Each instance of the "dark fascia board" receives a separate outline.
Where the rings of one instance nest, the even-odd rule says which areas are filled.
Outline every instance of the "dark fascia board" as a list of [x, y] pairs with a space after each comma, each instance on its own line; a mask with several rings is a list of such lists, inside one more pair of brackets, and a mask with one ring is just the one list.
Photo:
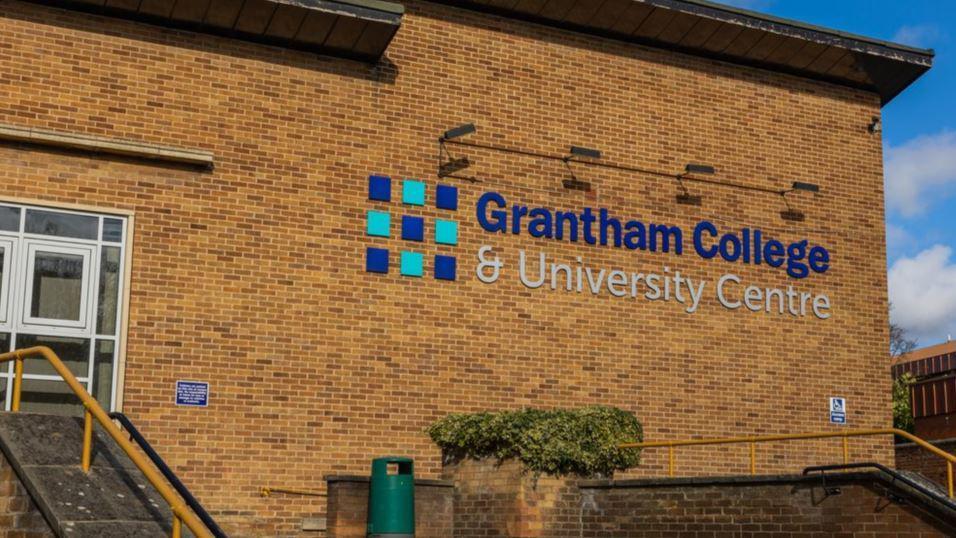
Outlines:
[[81, 0], [25, 0], [25, 1], [57, 8], [84, 12], [104, 16], [119, 18], [159, 26], [215, 35], [284, 48], [299, 50], [340, 57], [366, 62], [377, 62], [389, 45], [400, 27], [405, 10], [403, 5], [381, 0], [267, 0], [271, 3], [299, 8], [304, 12], [315, 11], [363, 20], [376, 25], [387, 34], [382, 41], [381, 49], [370, 53], [355, 50], [327, 48], [319, 45], [263, 35], [258, 35], [227, 28], [213, 26], [200, 22], [185, 21], [143, 13], [136, 11], [91, 3]]
[[914, 62], [923, 63], [926, 58], [932, 59], [935, 55], [934, 49], [924, 49], [819, 26], [795, 20], [778, 17], [754, 11], [703, 0], [643, 0], [645, 3], [678, 11], [705, 16], [724, 22], [737, 24], [770, 31], [791, 37], [801, 38], [823, 44], [836, 45], [852, 50], [876, 52], [885, 49], [884, 54], [902, 53], [909, 54]]
[[345, 15], [354, 16], [364, 19], [387, 23], [399, 23], [405, 11], [404, 5], [397, 3], [379, 0], [269, 0], [274, 3], [333, 12], [339, 12]]
[[[630, 0], [635, 3], [677, 12], [703, 19], [710, 19], [724, 24], [843, 50], [853, 55], [856, 64], [871, 73], [873, 79], [866, 83], [825, 73], [813, 72], [803, 68], [754, 60], [746, 57], [711, 51], [701, 47], [692, 47], [634, 35], [621, 34], [609, 29], [572, 22], [558, 20], [474, 0], [429, 0], [437, 3], [592, 35], [756, 68], [778, 72], [864, 90], [878, 94], [883, 105], [887, 103], [931, 68], [935, 52], [930, 49], [922, 49], [834, 30], [703, 0]], [[572, 0], [576, 2], [590, 2], [595, 0]]]

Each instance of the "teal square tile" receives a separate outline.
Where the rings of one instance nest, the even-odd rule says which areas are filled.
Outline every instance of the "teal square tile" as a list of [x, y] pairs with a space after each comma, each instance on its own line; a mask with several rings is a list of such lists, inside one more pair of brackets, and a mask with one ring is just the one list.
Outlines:
[[400, 273], [405, 276], [422, 277], [423, 275], [423, 254], [414, 252], [402, 251], [400, 258]]
[[457, 245], [458, 241], [458, 231], [457, 222], [448, 220], [436, 219], [435, 224], [435, 242], [439, 244]]
[[390, 214], [386, 212], [374, 211], [369, 210], [367, 214], [367, 235], [373, 236], [388, 237], [390, 236]]
[[404, 204], [423, 206], [425, 203], [425, 186], [424, 182], [413, 180], [404, 180], [402, 190], [402, 200]]

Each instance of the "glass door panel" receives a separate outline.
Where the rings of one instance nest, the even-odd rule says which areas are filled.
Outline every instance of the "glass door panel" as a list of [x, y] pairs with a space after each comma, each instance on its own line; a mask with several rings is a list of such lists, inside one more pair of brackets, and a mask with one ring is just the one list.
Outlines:
[[62, 380], [53, 380], [24, 378], [21, 390], [21, 411], [26, 412], [50, 414], [68, 416], [83, 416], [83, 407], [81, 401]]
[[38, 325], [79, 329], [85, 329], [88, 325], [91, 268], [93, 257], [93, 249], [83, 247], [69, 247], [53, 244], [28, 241], [23, 324], [28, 325]]
[[8, 239], [0, 239], [0, 326], [8, 325], [10, 318], [9, 311], [11, 292], [12, 268], [15, 267], [13, 263], [15, 241]]
[[[75, 377], [82, 378], [87, 378], [89, 374], [90, 346], [90, 340], [83, 338], [18, 334], [16, 338], [16, 349], [38, 346], [46, 346], [52, 349]], [[59, 378], [59, 374], [55, 371], [47, 360], [43, 358], [29, 358], [24, 360], [24, 373], [28, 376], [34, 375], [53, 376]]]

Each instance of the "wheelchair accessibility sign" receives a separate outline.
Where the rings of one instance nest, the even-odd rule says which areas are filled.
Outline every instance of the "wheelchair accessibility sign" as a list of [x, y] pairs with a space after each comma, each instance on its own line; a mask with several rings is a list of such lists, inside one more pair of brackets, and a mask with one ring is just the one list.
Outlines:
[[846, 399], [841, 397], [829, 397], [830, 424], [839, 424], [841, 425], [846, 424]]

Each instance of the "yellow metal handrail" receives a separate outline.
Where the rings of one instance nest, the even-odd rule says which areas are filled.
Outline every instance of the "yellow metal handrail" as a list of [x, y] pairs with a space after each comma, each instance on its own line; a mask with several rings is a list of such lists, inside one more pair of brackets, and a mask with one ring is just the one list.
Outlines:
[[212, 535], [160, 475], [126, 438], [95, 399], [86, 390], [52, 350], [45, 346], [37, 346], [0, 354], [0, 363], [15, 359], [15, 374], [12, 398], [12, 411], [19, 412], [20, 404], [24, 359], [37, 356], [45, 358], [81, 401], [84, 407], [84, 432], [81, 462], [84, 472], [89, 472], [91, 463], [93, 424], [94, 417], [118, 444], [157, 491], [168, 503], [173, 514], [172, 534], [173, 538], [181, 538], [183, 523], [189, 528], [197, 538], [212, 538]]
[[261, 497], [268, 497], [275, 493], [281, 493], [294, 495], [311, 496], [323, 497], [327, 496], [327, 493], [311, 490], [305, 490], [292, 488], [276, 487], [262, 487], [260, 491]]
[[947, 464], [947, 478], [948, 494], [950, 498], [954, 498], [954, 463], [956, 463], [956, 456], [948, 453], [914, 435], [899, 429], [887, 428], [883, 429], [869, 429], [847, 430], [839, 432], [825, 432], [722, 438], [693, 440], [626, 443], [619, 445], [620, 448], [668, 448], [668, 475], [673, 477], [675, 472], [675, 447], [692, 446], [734, 444], [749, 444], [750, 450], [750, 475], [756, 474], [756, 444], [780, 441], [837, 438], [842, 438], [842, 453], [844, 463], [849, 463], [849, 437], [855, 437], [885, 435], [897, 435], [911, 441], [922, 448], [946, 460]]

